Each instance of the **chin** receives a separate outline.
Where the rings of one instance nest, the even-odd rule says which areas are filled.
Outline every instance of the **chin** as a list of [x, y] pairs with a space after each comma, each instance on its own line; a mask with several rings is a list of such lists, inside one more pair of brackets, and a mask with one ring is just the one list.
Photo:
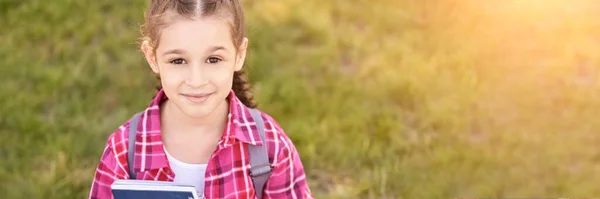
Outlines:
[[194, 118], [202, 118], [207, 116], [211, 114], [215, 109], [215, 107], [208, 104], [204, 104], [200, 105], [184, 103], [183, 106], [179, 106], [181, 111], [186, 115], [189, 117]]

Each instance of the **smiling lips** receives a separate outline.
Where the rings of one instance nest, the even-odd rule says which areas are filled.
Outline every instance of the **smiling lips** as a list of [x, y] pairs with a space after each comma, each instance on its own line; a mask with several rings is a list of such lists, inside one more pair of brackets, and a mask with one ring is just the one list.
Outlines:
[[201, 93], [197, 94], [180, 94], [183, 96], [187, 99], [193, 103], [201, 103], [206, 101], [213, 93]]

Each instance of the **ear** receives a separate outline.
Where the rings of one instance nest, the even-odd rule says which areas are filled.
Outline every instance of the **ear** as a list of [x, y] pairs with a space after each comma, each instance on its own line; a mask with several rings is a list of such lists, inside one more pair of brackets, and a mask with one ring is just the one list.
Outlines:
[[242, 68], [245, 60], [248, 44], [248, 39], [245, 37], [239, 47], [238, 50], [236, 57], [236, 64], [234, 70], [236, 71], [240, 71]]
[[150, 44], [146, 39], [142, 44], [141, 46], [141, 50], [142, 50], [145, 56], [146, 60], [154, 73], [159, 74], [159, 70], [158, 66], [156, 62], [156, 57], [153, 49]]

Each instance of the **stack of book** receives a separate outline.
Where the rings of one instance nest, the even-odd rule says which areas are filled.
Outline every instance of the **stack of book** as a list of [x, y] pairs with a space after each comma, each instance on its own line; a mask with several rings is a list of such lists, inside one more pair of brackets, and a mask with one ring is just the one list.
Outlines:
[[115, 199], [185, 199], [203, 199], [203, 196], [198, 193], [194, 186], [178, 184], [171, 182], [154, 181], [134, 180], [116, 180], [111, 186], [112, 192]]

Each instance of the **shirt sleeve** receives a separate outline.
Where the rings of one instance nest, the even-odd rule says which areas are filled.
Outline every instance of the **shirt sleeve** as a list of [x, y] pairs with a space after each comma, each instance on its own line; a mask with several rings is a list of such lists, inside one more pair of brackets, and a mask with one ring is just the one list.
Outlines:
[[291, 141], [287, 136], [282, 136], [282, 142], [283, 146], [281, 151], [278, 155], [273, 164], [272, 174], [267, 182], [264, 193], [264, 199], [286, 199], [291, 198], [295, 199], [299, 198], [302, 199], [313, 198], [306, 180], [306, 176], [303, 165], [297, 152], [295, 147]]
[[[111, 144], [115, 142], [113, 135], [108, 141], [105, 149], [98, 165], [95, 172], [94, 178], [89, 195], [89, 199], [113, 199], [113, 195], [110, 187], [113, 182], [117, 179], [128, 179], [128, 172], [124, 169], [127, 165], [126, 160], [127, 157], [123, 157], [126, 151], [120, 152], [116, 151], [113, 144]], [[122, 159], [125, 158], [125, 161]]]

